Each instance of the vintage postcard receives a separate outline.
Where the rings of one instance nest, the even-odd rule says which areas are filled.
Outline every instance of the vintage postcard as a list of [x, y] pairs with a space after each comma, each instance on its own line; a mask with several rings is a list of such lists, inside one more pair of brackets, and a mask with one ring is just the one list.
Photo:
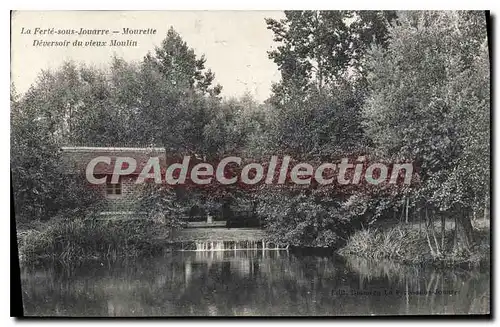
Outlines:
[[11, 249], [18, 260], [23, 317], [315, 316], [340, 317], [365, 316], [490, 315], [491, 182], [490, 17], [486, 11], [11, 11], [11, 165], [13, 208], [12, 223], [16, 229], [17, 247]]

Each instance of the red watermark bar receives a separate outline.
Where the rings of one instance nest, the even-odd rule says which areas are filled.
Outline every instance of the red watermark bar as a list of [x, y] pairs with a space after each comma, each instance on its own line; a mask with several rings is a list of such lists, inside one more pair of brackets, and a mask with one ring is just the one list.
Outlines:
[[[324, 162], [300, 162], [287, 155], [283, 156], [271, 156], [267, 161], [248, 161], [236, 156], [228, 156], [217, 162], [213, 163], [204, 162], [193, 156], [187, 155], [177, 159], [172, 159], [167, 163], [159, 157], [149, 157], [146, 162], [139, 163], [132, 157], [121, 157], [99, 156], [89, 161], [85, 171], [87, 180], [94, 185], [108, 183], [117, 184], [122, 176], [134, 176], [136, 185], [151, 182], [158, 184], [175, 185], [239, 185], [243, 187], [266, 184], [271, 185], [323, 186], [332, 185], [344, 186], [355, 185], [409, 185], [417, 180], [413, 162], [388, 163], [379, 161], [367, 160], [367, 156], [357, 156], [353, 158], [341, 158]], [[97, 165], [101, 167], [105, 164], [111, 179], [96, 172]]]

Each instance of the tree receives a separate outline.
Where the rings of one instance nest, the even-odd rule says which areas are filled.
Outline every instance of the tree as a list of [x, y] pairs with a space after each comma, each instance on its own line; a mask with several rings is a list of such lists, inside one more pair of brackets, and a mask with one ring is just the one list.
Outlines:
[[49, 118], [54, 118], [46, 113], [46, 109], [41, 102], [32, 102], [18, 96], [12, 87], [11, 100], [11, 167], [16, 217], [20, 223], [41, 219], [47, 219], [52, 215], [59, 213], [77, 215], [91, 211], [98, 202], [96, 194], [90, 189], [85, 187], [82, 179], [77, 176], [64, 175], [59, 154], [58, 140], [59, 136], [54, 129], [58, 122]]
[[[420, 170], [421, 186], [411, 191], [415, 203], [423, 203], [426, 212], [429, 204], [433, 214], [437, 210], [453, 212], [457, 218], [457, 226], [463, 231], [462, 236], [465, 250], [469, 248], [472, 238], [472, 229], [470, 225], [471, 196], [476, 196], [484, 191], [489, 162], [489, 89], [487, 83], [489, 77], [485, 43], [487, 39], [483, 13], [449, 12], [405, 12], [400, 14], [397, 25], [389, 28], [389, 44], [387, 49], [376, 47], [372, 49], [368, 63], [368, 79], [371, 91], [363, 110], [364, 124], [368, 135], [380, 153], [394, 160], [411, 160]], [[475, 163], [473, 157], [481, 158], [480, 164]], [[482, 16], [483, 24], [479, 23]]]
[[206, 60], [204, 56], [197, 58], [193, 49], [189, 48], [185, 41], [183, 41], [180, 35], [171, 27], [168, 31], [166, 37], [162, 42], [160, 47], [156, 47], [153, 56], [150, 52], [145, 56], [144, 61], [153, 65], [164, 76], [166, 80], [173, 88], [194, 90], [214, 96], [219, 95], [222, 89], [221, 85], [212, 86], [215, 76], [210, 69], [205, 69], [205, 64]]
[[210, 70], [206, 70], [204, 57], [198, 58], [174, 30], [170, 29], [161, 47], [156, 49], [156, 57], [148, 54], [142, 62], [126, 62], [121, 58], [113, 57], [109, 67], [104, 70], [68, 62], [53, 71], [42, 71], [37, 80], [24, 95], [18, 97], [13, 88], [11, 96], [12, 116], [12, 166], [18, 212], [28, 219], [47, 219], [62, 209], [85, 207], [93, 201], [91, 196], [84, 195], [85, 188], [74, 187], [79, 183], [62, 174], [60, 165], [59, 148], [64, 145], [111, 146], [164, 146], [169, 153], [206, 155], [209, 150], [204, 134], [205, 128], [221, 108], [219, 97], [221, 86], [212, 86], [214, 75]]
[[275, 102], [283, 104], [292, 100], [306, 99], [314, 94], [313, 89], [321, 95], [325, 89], [331, 89], [335, 86], [342, 86], [347, 81], [360, 83], [364, 78], [364, 59], [366, 52], [372, 43], [385, 46], [387, 42], [387, 24], [395, 19], [396, 15], [394, 11], [285, 11], [285, 19], [278, 20], [272, 19], [266, 19], [267, 26], [274, 34], [274, 40], [280, 44], [276, 49], [269, 52], [269, 57], [277, 64], [283, 79], [278, 83], [273, 85], [273, 97]]
[[[267, 112], [265, 142], [267, 153], [290, 155], [299, 160], [332, 160], [340, 155], [349, 156], [364, 150], [367, 146], [361, 123], [361, 109], [366, 94], [364, 58], [370, 45], [376, 43], [386, 47], [386, 24], [395, 17], [392, 12], [374, 13], [351, 11], [286, 11], [283, 20], [266, 19], [267, 26], [274, 34], [274, 39], [278, 44], [277, 48], [269, 53], [269, 57], [277, 64], [281, 74], [281, 81], [273, 86], [273, 94], [268, 102], [271, 108]], [[353, 226], [349, 221], [356, 215], [346, 215], [346, 210], [341, 210], [345, 196], [334, 193], [313, 192], [296, 194], [292, 190], [278, 189], [261, 197], [261, 215], [269, 217], [268, 225], [274, 232], [288, 240], [310, 245], [330, 245], [342, 241]]]
[[[378, 44], [382, 47], [387, 47], [387, 24], [395, 19], [395, 12], [335, 11], [285, 11], [286, 18], [281, 20], [267, 19], [268, 29], [272, 30], [276, 41], [280, 45], [274, 50], [269, 52], [269, 57], [277, 64], [282, 76], [281, 81], [273, 86], [273, 92], [270, 102], [273, 106], [272, 130], [276, 132], [270, 138], [277, 148], [287, 149], [305, 156], [310, 155], [322, 156], [341, 151], [348, 154], [366, 146], [361, 126], [361, 108], [366, 92], [366, 66], [366, 53], [371, 44]], [[303, 129], [306, 122], [309, 128]]]

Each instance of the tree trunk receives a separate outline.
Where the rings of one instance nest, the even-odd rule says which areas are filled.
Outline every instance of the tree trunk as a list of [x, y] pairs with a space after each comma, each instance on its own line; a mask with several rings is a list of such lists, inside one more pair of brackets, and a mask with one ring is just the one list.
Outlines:
[[445, 245], [445, 234], [446, 224], [446, 220], [444, 215], [441, 215], [441, 249], [444, 253]]
[[[316, 49], [317, 73], [317, 77], [318, 93], [321, 95], [323, 92], [323, 68], [321, 58], [321, 54], [320, 54], [318, 49]], [[315, 36], [316, 40], [320, 39], [321, 35], [318, 35], [320, 31], [320, 13], [318, 12], [316, 13], [316, 17]]]
[[477, 213], [477, 207], [479, 206], [475, 205], [478, 203], [478, 199], [477, 194], [474, 194], [474, 198], [473, 203], [474, 203], [472, 211], [472, 221], [476, 221]]
[[422, 230], [422, 219], [423, 221], [422, 217], [422, 214], [420, 214], [419, 217], [419, 235], [421, 234]]
[[407, 196], [406, 200], [406, 204], [405, 219], [405, 223], [408, 224], [408, 211], [409, 199]]
[[431, 253], [432, 257], [435, 257], [435, 252], [432, 246], [432, 243], [431, 243], [427, 227], [425, 230], [427, 242]]
[[473, 228], [471, 222], [470, 216], [469, 216], [468, 212], [462, 212], [459, 216], [459, 228], [462, 232], [462, 236], [466, 250], [470, 250], [470, 248], [473, 242]]
[[484, 213], [483, 218], [485, 219], [489, 219], [490, 217], [490, 207], [489, 192], [487, 191], [485, 192], [484, 207]]
[[430, 221], [427, 210], [427, 205], [425, 205], [425, 208], [423, 214], [425, 214], [425, 232], [427, 241], [432, 257], [434, 257], [436, 256], [436, 252], [433, 247], [430, 239], [429, 232], [430, 225]]
[[426, 215], [428, 222], [429, 220], [429, 226], [431, 230], [432, 238], [433, 236], [434, 243], [436, 247], [435, 251], [437, 256], [440, 256], [439, 242], [437, 240], [436, 234], [435, 232], [434, 219], [433, 215], [428, 216], [428, 209], [426, 205], [425, 210]]
[[458, 220], [456, 215], [455, 214], [454, 223], [453, 241], [453, 249], [455, 250], [457, 248], [458, 242]]
[[400, 225], [401, 224], [403, 219], [404, 211], [405, 207], [403, 206], [405, 206], [404, 201], [401, 209], [401, 212], [399, 220]]
[[460, 241], [462, 245], [463, 249], [470, 253], [470, 249], [473, 243], [473, 230], [468, 208], [463, 210], [455, 210], [456, 214], [456, 220], [455, 226], [456, 224], [455, 246], [458, 245], [456, 241]]
[[439, 256], [441, 255], [441, 251], [439, 245], [439, 243], [437, 239], [434, 226], [434, 222], [432, 220], [432, 233], [435, 245], [436, 245], [436, 252], [437, 256]]

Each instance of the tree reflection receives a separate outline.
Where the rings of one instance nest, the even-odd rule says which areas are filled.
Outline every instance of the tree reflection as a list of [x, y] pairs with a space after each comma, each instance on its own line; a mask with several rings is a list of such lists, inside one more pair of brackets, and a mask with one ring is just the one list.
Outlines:
[[189, 315], [341, 315], [486, 313], [489, 309], [489, 275], [476, 271], [439, 271], [434, 269], [403, 266], [390, 262], [377, 262], [356, 258], [348, 258], [292, 255], [284, 251], [257, 251], [181, 252], [163, 257], [137, 261], [98, 262], [81, 266], [66, 266], [51, 264], [44, 267], [26, 267], [22, 273], [23, 297], [26, 315], [92, 316]]

